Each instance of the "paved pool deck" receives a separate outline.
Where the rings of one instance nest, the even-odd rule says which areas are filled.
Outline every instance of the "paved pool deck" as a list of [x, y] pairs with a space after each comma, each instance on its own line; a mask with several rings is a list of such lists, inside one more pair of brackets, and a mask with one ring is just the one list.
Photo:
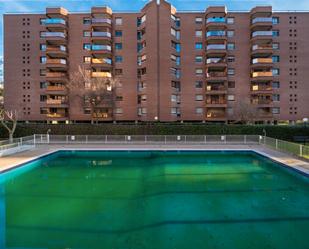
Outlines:
[[303, 174], [309, 176], [309, 162], [290, 155], [269, 148], [262, 145], [228, 145], [230, 144], [222, 145], [206, 145], [182, 144], [184, 145], [176, 144], [127, 144], [103, 144], [99, 145], [83, 144], [70, 144], [68, 145], [41, 145], [30, 150], [3, 157], [0, 158], [0, 173], [7, 171], [22, 164], [48, 154], [61, 150], [251, 150], [268, 157], [274, 160], [299, 171]]

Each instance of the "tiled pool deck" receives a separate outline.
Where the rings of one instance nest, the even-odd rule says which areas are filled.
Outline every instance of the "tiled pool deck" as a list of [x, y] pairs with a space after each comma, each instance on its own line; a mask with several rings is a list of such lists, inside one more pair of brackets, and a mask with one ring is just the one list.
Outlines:
[[255, 145], [249, 146], [251, 145], [183, 145], [175, 144], [157, 145], [119, 144], [93, 145], [78, 144], [74, 145], [50, 145], [49, 146], [43, 145], [28, 151], [17, 153], [16, 154], [0, 158], [0, 173], [6, 171], [19, 165], [59, 150], [251, 150], [268, 157], [274, 160], [297, 170], [308, 176], [309, 176], [309, 163], [300, 159], [284, 153], [273, 150], [267, 147]]

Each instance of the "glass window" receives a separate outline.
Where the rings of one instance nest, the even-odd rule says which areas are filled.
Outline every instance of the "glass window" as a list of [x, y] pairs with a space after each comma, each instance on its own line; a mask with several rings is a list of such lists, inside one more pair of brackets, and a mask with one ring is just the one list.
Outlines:
[[40, 63], [45, 64], [47, 59], [46, 56], [41, 56], [40, 59]]
[[115, 36], [118, 37], [122, 37], [122, 31], [118, 30], [115, 31]]
[[229, 68], [227, 72], [229, 76], [230, 75], [234, 75], [235, 73], [235, 69]]
[[40, 44], [40, 50], [42, 51], [46, 51], [46, 44]]
[[115, 19], [115, 24], [118, 25], [122, 25], [122, 18], [118, 17], [116, 18]]
[[233, 81], [229, 81], [228, 84], [228, 88], [235, 88], [235, 82]]
[[117, 50], [121, 50], [122, 48], [122, 43], [115, 43], [115, 49]]
[[121, 56], [115, 56], [115, 62], [118, 63], [122, 63], [123, 61], [123, 57]]
[[203, 114], [203, 108], [199, 107], [195, 109], [196, 114]]
[[195, 88], [202, 88], [203, 86], [203, 81], [195, 81]]
[[40, 82], [40, 88], [43, 89], [47, 88], [47, 82]]
[[280, 101], [280, 95], [278, 94], [273, 94], [272, 96], [272, 100], [275, 101]]
[[228, 95], [227, 97], [228, 101], [234, 101], [235, 99], [235, 95]]
[[91, 32], [89, 31], [84, 31], [83, 34], [84, 37], [90, 37], [91, 36]]
[[195, 19], [195, 23], [198, 24], [202, 24], [203, 22], [203, 18], [201, 17], [196, 17]]
[[91, 63], [91, 57], [89, 56], [85, 56], [83, 59], [84, 63]]
[[228, 43], [227, 45], [227, 49], [230, 50], [234, 50], [235, 48], [235, 44], [233, 43]]
[[40, 76], [46, 76], [46, 70], [44, 69], [40, 69]]
[[196, 56], [195, 58], [195, 62], [198, 63], [202, 63], [203, 61], [203, 57], [201, 56]]
[[272, 109], [272, 113], [275, 114], [280, 114], [280, 108], [279, 107], [275, 107]]
[[278, 50], [279, 48], [279, 43], [274, 43], [273, 42], [272, 47], [274, 50]]
[[272, 85], [273, 88], [280, 88], [280, 82], [273, 82]]
[[195, 95], [195, 100], [198, 101], [202, 101], [203, 99], [203, 95], [202, 95], [198, 94], [200, 95]]
[[273, 68], [272, 71], [273, 75], [275, 76], [280, 74], [280, 70], [277, 68]]
[[234, 35], [234, 30], [228, 30], [227, 33], [228, 38], [229, 37], [233, 37]]
[[272, 23], [275, 24], [279, 24], [279, 17], [272, 17]]
[[90, 23], [91, 25], [91, 19], [89, 18], [83, 18], [83, 24], [89, 25]]
[[273, 63], [276, 63], [280, 61], [280, 57], [278, 55], [274, 55], [273, 57], [272, 55], [272, 59]]
[[234, 24], [234, 17], [228, 17], [227, 20], [227, 24]]
[[195, 32], [195, 36], [198, 37], [202, 37], [202, 30], [196, 30]]
[[121, 108], [115, 108], [115, 113], [118, 114], [122, 114], [123, 113], [123, 109]]
[[203, 44], [201, 43], [195, 43], [195, 49], [198, 50], [202, 50], [203, 48]]
[[235, 62], [235, 56], [231, 56], [233, 55], [227, 57], [227, 61], [230, 63]]
[[85, 50], [89, 50], [90, 52], [91, 48], [91, 44], [86, 43], [84, 44], [83, 45], [83, 49]]
[[195, 72], [196, 75], [199, 76], [203, 75], [203, 69], [196, 69]]
[[281, 34], [279, 34], [279, 30], [274, 30], [272, 31], [273, 37], [277, 37]]

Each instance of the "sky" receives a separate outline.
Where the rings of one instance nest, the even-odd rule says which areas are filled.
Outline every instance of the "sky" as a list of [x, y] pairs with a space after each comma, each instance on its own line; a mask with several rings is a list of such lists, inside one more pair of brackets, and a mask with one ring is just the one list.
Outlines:
[[[62, 6], [73, 12], [89, 11], [92, 6], [98, 6], [107, 5], [113, 9], [113, 11], [138, 11], [150, 0], [0, 0], [0, 13], [1, 17], [0, 22], [0, 58], [3, 54], [3, 14], [6, 13], [43, 12], [47, 6]], [[231, 0], [169, 0], [170, 3], [175, 6], [177, 10], [205, 10], [210, 5], [226, 5], [229, 10], [248, 10], [254, 6], [259, 5], [272, 5], [274, 10], [309, 10], [309, 0]]]

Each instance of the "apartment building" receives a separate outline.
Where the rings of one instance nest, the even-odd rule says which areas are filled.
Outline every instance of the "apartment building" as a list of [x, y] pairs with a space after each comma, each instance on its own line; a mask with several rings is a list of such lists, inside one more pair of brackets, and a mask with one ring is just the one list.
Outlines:
[[88, 122], [93, 118], [86, 100], [81, 102], [71, 101], [66, 86], [70, 80], [70, 75], [81, 66], [90, 70], [92, 77], [113, 77], [119, 80], [115, 90], [113, 105], [102, 104], [96, 107], [97, 118], [103, 122], [120, 121], [159, 121], [236, 122], [242, 119], [253, 119], [258, 122], [275, 122], [279, 121], [298, 122], [309, 116], [309, 27], [309, 12], [274, 12], [271, 6], [256, 7], [246, 12], [228, 12], [226, 7], [208, 7], [205, 11], [193, 12], [179, 12], [165, 0], [148, 2], [139, 13], [127, 13], [113, 12], [109, 7], [93, 7], [89, 13], [71, 13], [62, 8], [47, 8], [45, 14], [4, 14], [4, 50], [5, 108], [20, 110], [20, 120], [47, 122]]

